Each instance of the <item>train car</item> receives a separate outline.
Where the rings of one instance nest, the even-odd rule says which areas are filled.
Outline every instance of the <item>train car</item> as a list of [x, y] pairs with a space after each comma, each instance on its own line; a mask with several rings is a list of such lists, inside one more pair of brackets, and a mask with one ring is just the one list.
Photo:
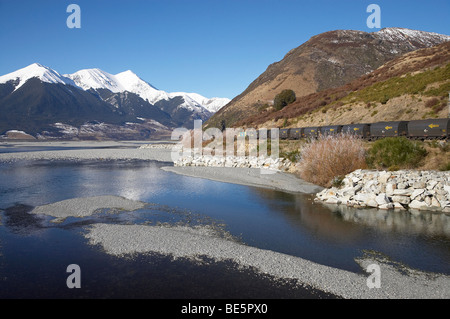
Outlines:
[[288, 139], [289, 137], [289, 133], [290, 129], [280, 129], [279, 132], [279, 138], [282, 139]]
[[333, 136], [338, 134], [341, 133], [343, 125], [335, 125], [333, 126], [326, 126], [320, 127], [320, 134], [322, 134], [324, 136], [333, 135]]
[[272, 130], [271, 128], [260, 128], [262, 129], [258, 129], [257, 132], [258, 135], [257, 136], [258, 139], [265, 139], [265, 138], [269, 139], [271, 138], [271, 134]]
[[302, 133], [302, 137], [307, 138], [317, 138], [319, 133], [319, 127], [306, 127], [308, 128], [304, 128]]
[[237, 136], [241, 138], [254, 138], [258, 139], [259, 137], [259, 132], [258, 130], [250, 129], [246, 129], [248, 130], [243, 130], [238, 132]]
[[408, 121], [394, 121], [390, 122], [382, 122], [372, 123], [370, 126], [370, 135], [371, 139], [377, 139], [385, 137], [392, 137], [407, 136], [408, 132]]
[[289, 131], [288, 139], [300, 139], [302, 137], [302, 133], [303, 129], [301, 128], [291, 128]]
[[447, 139], [449, 136], [450, 122], [450, 118], [445, 119], [437, 119], [417, 120], [413, 120], [408, 122], [408, 137], [415, 139]]
[[359, 136], [365, 138], [369, 138], [370, 136], [370, 124], [351, 124], [347, 125], [342, 126], [342, 133], [354, 135]]

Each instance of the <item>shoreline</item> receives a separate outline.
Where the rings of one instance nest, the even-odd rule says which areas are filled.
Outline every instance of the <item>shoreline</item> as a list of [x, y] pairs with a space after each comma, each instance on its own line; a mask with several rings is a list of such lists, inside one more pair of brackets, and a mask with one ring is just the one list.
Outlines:
[[283, 172], [263, 170], [256, 168], [241, 168], [192, 166], [178, 166], [170, 167], [166, 166], [161, 168], [165, 171], [191, 177], [207, 179], [222, 182], [248, 186], [255, 187], [261, 187], [281, 191], [296, 193], [314, 194], [322, 190], [322, 187], [312, 184], [298, 178], [292, 174]]
[[[19, 144], [24, 147], [35, 146], [40, 143], [46, 147], [78, 147], [82, 149], [63, 149], [55, 150], [0, 153], [0, 162], [33, 161], [37, 160], [58, 161], [73, 161], [96, 160], [100, 161], [117, 160], [131, 160], [154, 161], [165, 163], [174, 163], [171, 156], [172, 148], [163, 147], [139, 148], [149, 141], [101, 142], [94, 141], [60, 142], [24, 142]], [[290, 173], [256, 168], [252, 168], [193, 166], [163, 166], [162, 170], [173, 173], [198, 178], [202, 178], [216, 181], [248, 186], [268, 188], [281, 191], [311, 194], [320, 192], [324, 188], [307, 182]], [[169, 143], [156, 141], [150, 144], [167, 144]]]

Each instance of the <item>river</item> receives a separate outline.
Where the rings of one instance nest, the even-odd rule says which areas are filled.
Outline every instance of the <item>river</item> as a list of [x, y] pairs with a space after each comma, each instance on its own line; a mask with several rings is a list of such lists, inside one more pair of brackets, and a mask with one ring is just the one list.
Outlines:
[[[394, 264], [424, 271], [450, 274], [450, 215], [423, 212], [418, 216], [405, 211], [384, 211], [372, 209], [339, 208], [314, 202], [312, 195], [296, 194], [184, 176], [161, 170], [168, 163], [120, 160], [99, 162], [21, 161], [0, 164], [0, 298], [109, 298], [221, 298], [225, 297], [238, 298], [324, 298], [333, 297], [317, 290], [299, 288], [288, 280], [280, 282], [250, 269], [241, 269], [229, 261], [216, 262], [204, 257], [201, 263], [184, 260], [173, 261], [169, 256], [154, 254], [140, 254], [127, 259], [110, 256], [99, 247], [89, 245], [83, 234], [87, 226], [97, 223], [213, 225], [247, 245], [300, 257], [321, 264], [358, 273], [364, 272], [354, 259], [369, 256], [383, 258]], [[52, 223], [48, 217], [39, 217], [29, 213], [33, 207], [72, 198], [93, 196], [112, 195], [145, 202], [153, 206], [130, 212], [118, 212], [114, 214], [97, 214], [82, 218], [70, 218], [61, 223]], [[84, 290], [68, 289], [66, 285], [66, 267], [71, 264], [81, 265]]]

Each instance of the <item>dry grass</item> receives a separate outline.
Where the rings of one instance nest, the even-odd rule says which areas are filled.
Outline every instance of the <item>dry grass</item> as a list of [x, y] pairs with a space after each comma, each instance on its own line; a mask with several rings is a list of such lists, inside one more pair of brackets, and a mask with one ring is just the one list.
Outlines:
[[301, 149], [301, 160], [299, 166], [300, 176], [305, 180], [320, 186], [329, 187], [335, 177], [343, 176], [357, 169], [367, 168], [365, 159], [366, 153], [364, 143], [360, 138], [350, 135], [343, 135], [333, 137], [322, 137], [307, 144]]

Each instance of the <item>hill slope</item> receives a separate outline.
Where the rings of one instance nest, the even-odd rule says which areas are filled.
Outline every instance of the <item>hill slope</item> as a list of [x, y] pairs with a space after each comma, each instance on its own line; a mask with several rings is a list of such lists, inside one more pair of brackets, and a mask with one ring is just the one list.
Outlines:
[[447, 103], [450, 90], [450, 41], [433, 47], [414, 51], [393, 59], [374, 71], [338, 88], [329, 89], [302, 97], [295, 102], [278, 111], [268, 108], [258, 114], [237, 123], [237, 125], [267, 127], [296, 127], [317, 126], [354, 123], [370, 123], [388, 120], [408, 120], [437, 117], [448, 117]]
[[273, 103], [274, 97], [284, 89], [292, 89], [296, 94], [297, 98], [332, 88], [337, 88], [374, 70], [394, 58], [415, 50], [433, 46], [450, 40], [450, 36], [427, 32], [396, 28], [388, 28], [372, 33], [349, 30], [338, 30], [323, 33], [313, 37], [305, 43], [287, 53], [281, 61], [271, 64], [264, 73], [249, 85], [247, 89], [209, 119], [205, 127], [219, 127], [222, 120], [226, 121], [227, 126], [232, 126], [244, 118], [254, 115]]

